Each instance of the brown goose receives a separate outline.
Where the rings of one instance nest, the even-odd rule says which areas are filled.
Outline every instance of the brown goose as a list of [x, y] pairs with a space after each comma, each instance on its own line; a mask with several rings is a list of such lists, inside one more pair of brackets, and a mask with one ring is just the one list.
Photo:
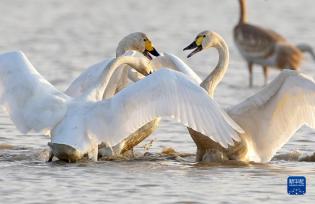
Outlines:
[[284, 69], [291, 69], [295, 70], [299, 68], [303, 57], [302, 52], [307, 50], [299, 50], [299, 48], [289, 43], [284, 37], [277, 33], [271, 30], [247, 23], [246, 4], [246, 0], [239, 0], [240, 8], [240, 18], [238, 23], [234, 29], [234, 40], [242, 56], [244, 57], [248, 64], [249, 78], [249, 85], [251, 88], [253, 84], [253, 80], [252, 69], [254, 64], [262, 65], [264, 76], [264, 82], [266, 85], [268, 78], [268, 68], [269, 66], [277, 68], [281, 70]]

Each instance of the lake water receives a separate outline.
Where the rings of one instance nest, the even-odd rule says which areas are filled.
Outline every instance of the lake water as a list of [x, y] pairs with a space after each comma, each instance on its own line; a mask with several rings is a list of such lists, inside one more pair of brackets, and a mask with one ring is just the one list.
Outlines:
[[[281, 160], [277, 159], [267, 164], [253, 164], [245, 165], [229, 163], [225, 164], [195, 164], [193, 156], [187, 157], [157, 156], [164, 148], [171, 147], [182, 153], [195, 153], [195, 146], [184, 127], [168, 121], [163, 121], [160, 128], [147, 140], [136, 148], [139, 157], [130, 161], [102, 161], [96, 162], [84, 161], [73, 164], [66, 164], [62, 162], [45, 163], [48, 157], [47, 136], [34, 134], [22, 135], [15, 127], [5, 113], [1, 112], [0, 117], [0, 203], [141, 203], [282, 203], [287, 202], [314, 203], [315, 195], [315, 168], [314, 163]], [[232, 40], [232, 30], [238, 19], [238, 0], [225, 1], [209, 0], [187, 0], [97, 1], [55, 0], [51, 1], [33, 0], [1, 0], [0, 5], [0, 48], [1, 52], [19, 49], [25, 52], [39, 72], [62, 91], [65, 87], [88, 66], [97, 62], [108, 56], [114, 56], [115, 49], [119, 40], [130, 32], [143, 31], [150, 37], [160, 52], [171, 52], [183, 58], [188, 54], [180, 51], [191, 42], [197, 33], [205, 29], [218, 32], [225, 38], [230, 47], [231, 59], [229, 70], [216, 92], [215, 98], [224, 108], [237, 103], [259, 90], [263, 82], [261, 70], [257, 66], [254, 70], [256, 87], [248, 89], [248, 80], [247, 69]], [[308, 0], [265, 1], [251, 0], [249, 4], [249, 18], [251, 22], [274, 29], [282, 34], [294, 43], [307, 42], [315, 46], [314, 8], [315, 2]], [[284, 154], [291, 158], [296, 154], [313, 154], [315, 147], [315, 131], [304, 126], [277, 154]], [[186, 61], [202, 76], [206, 76], [216, 64], [218, 57], [215, 50], [209, 50]], [[286, 190], [287, 177], [291, 175], [301, 175], [307, 177], [307, 193], [303, 196], [288, 196]], [[301, 71], [315, 77], [315, 64], [310, 57], [306, 56]], [[147, 150], [143, 147], [153, 139], [152, 146]], [[271, 78], [275, 77], [279, 72], [274, 69], [271, 73]], [[150, 156], [142, 156], [146, 151], [150, 152]]]

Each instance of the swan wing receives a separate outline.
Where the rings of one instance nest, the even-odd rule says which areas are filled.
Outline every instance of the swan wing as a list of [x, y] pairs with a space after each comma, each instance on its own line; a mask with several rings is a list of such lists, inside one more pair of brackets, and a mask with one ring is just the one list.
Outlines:
[[257, 156], [260, 157], [255, 161], [262, 162], [268, 162], [272, 157], [291, 137], [303, 124], [307, 125], [313, 128], [315, 127], [315, 85], [313, 80], [295, 71], [285, 70], [265, 88], [259, 92], [238, 105], [231, 108], [228, 112], [231, 117], [246, 131], [246, 138]]
[[172, 117], [177, 121], [202, 133], [209, 136], [215, 141], [226, 147], [233, 144], [233, 140], [239, 140], [238, 132], [242, 132], [242, 129], [230, 119], [227, 115], [212, 98], [210, 98], [204, 90], [193, 82], [190, 78], [181, 73], [166, 69], [162, 69], [133, 84], [124, 89], [108, 100], [96, 103], [95, 107], [90, 112], [87, 118], [90, 133], [95, 136], [100, 141], [107, 142], [111, 145], [115, 145], [123, 139], [131, 134], [145, 124], [158, 117], [168, 116]]
[[58, 90], [39, 74], [27, 58], [22, 52], [11, 52], [0, 55], [0, 104], [9, 114], [11, 119], [19, 130], [24, 133], [32, 130], [37, 131], [51, 129], [61, 120], [65, 113], [67, 108], [66, 102], [68, 97]]

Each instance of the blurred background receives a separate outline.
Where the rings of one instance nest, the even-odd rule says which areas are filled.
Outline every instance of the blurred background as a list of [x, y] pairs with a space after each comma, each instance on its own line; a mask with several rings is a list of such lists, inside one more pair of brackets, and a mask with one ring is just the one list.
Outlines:
[[[121, 1], [107, 0], [102, 1], [90, 0], [0, 0], [0, 52], [22, 50], [29, 58], [38, 71], [54, 85], [61, 90], [65, 89], [73, 79], [89, 66], [96, 63], [109, 56], [115, 56], [115, 50], [118, 43], [127, 34], [137, 31], [145, 32], [159, 52], [170, 52], [182, 58], [199, 74], [204, 77], [210, 72], [217, 63], [218, 55], [214, 49], [201, 53], [188, 60], [182, 49], [193, 41], [197, 33], [204, 30], [216, 31], [223, 36], [230, 48], [230, 68], [216, 92], [215, 99], [224, 107], [228, 107], [241, 101], [262, 88], [263, 79], [260, 67], [254, 67], [254, 88], [248, 89], [248, 76], [246, 64], [233, 43], [232, 34], [233, 27], [237, 24], [239, 16], [238, 0], [221, 1], [213, 0], [158, 0], [125, 0]], [[127, 199], [129, 203], [140, 201], [170, 203], [179, 201], [186, 202], [197, 202], [224, 201], [228, 203], [235, 199], [239, 202], [249, 201], [252, 203], [262, 201], [284, 202], [291, 199], [286, 194], [286, 177], [291, 174], [301, 174], [314, 179], [314, 164], [306, 163], [276, 161], [266, 166], [253, 166], [248, 168], [204, 167], [191, 166], [193, 158], [189, 164], [178, 162], [165, 162], [131, 164], [127, 162], [52, 166], [56, 172], [52, 175], [50, 165], [43, 162], [47, 158], [38, 153], [47, 149], [48, 137], [41, 135], [32, 137], [20, 134], [5, 113], [0, 113], [0, 143], [14, 145], [12, 149], [0, 148], [0, 181], [7, 185], [0, 185], [0, 202], [15, 202], [21, 198], [32, 203], [53, 202], [59, 199], [70, 202], [101, 201], [118, 202]], [[315, 2], [310, 0], [288, 0], [284, 1], [260, 0], [248, 0], [248, 18], [250, 23], [273, 29], [281, 34], [294, 44], [306, 42], [315, 47], [314, 7]], [[149, 140], [155, 140], [149, 152], [159, 152], [166, 147], [173, 147], [178, 151], [194, 153], [196, 148], [185, 128], [172, 122], [164, 121], [159, 130], [152, 135]], [[314, 153], [314, 131], [308, 128], [302, 128], [279, 153], [285, 153], [297, 151], [308, 154]], [[310, 56], [306, 55], [300, 71], [313, 77], [315, 73], [315, 65]], [[314, 200], [314, 183], [310, 178], [309, 190], [303, 199], [310, 202]], [[272, 69], [270, 80], [276, 76], [280, 71]], [[140, 144], [137, 151], [144, 151]]]

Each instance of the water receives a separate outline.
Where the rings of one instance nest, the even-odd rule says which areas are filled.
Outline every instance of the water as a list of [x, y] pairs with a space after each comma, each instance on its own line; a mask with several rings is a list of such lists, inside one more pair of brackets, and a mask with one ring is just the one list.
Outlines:
[[[202, 165], [194, 163], [194, 157], [155, 156], [166, 147], [173, 147], [177, 152], [194, 153], [195, 147], [185, 128], [169, 121], [164, 121], [158, 131], [136, 149], [138, 155], [144, 155], [144, 145], [153, 139], [153, 144], [149, 151], [152, 155], [129, 161], [104, 161], [94, 162], [84, 161], [74, 164], [67, 164], [60, 162], [46, 163], [48, 152], [47, 143], [50, 139], [45, 136], [36, 134], [24, 135], [18, 132], [5, 113], [0, 113], [0, 203], [85, 203], [89, 202], [136, 203], [146, 202], [155, 203], [216, 203], [257, 203], [264, 202], [281, 203], [289, 201], [312, 203], [315, 197], [315, 172], [314, 163], [308, 162], [286, 161], [277, 159], [267, 164], [245, 164], [235, 163]], [[261, 68], [254, 68], [256, 86], [252, 89], [247, 88], [248, 80], [246, 67], [233, 43], [231, 32], [238, 19], [238, 5], [236, 0], [224, 1], [209, 0], [191, 1], [186, 0], [94, 1], [56, 0], [52, 1], [30, 0], [0, 1], [0, 51], [6, 51], [19, 49], [25, 52], [39, 72], [61, 90], [65, 89], [70, 82], [86, 67], [101, 60], [106, 56], [113, 56], [118, 41], [128, 33], [136, 31], [146, 32], [160, 52], [167, 51], [184, 58], [186, 54], [180, 51], [190, 43], [198, 32], [207, 29], [220, 33], [230, 46], [231, 58], [230, 68], [216, 92], [215, 98], [224, 107], [236, 104], [260, 89], [263, 82]], [[294, 43], [305, 42], [314, 43], [315, 38], [313, 22], [315, 2], [308, 0], [265, 1], [251, 0], [249, 4], [249, 21], [278, 30]], [[314, 150], [314, 131], [304, 126], [277, 154], [279, 158], [292, 159], [297, 154], [312, 154]], [[213, 49], [192, 58], [187, 61], [200, 75], [205, 76], [217, 62], [217, 53]], [[289, 175], [303, 175], [307, 177], [307, 192], [305, 196], [288, 196], [286, 192], [286, 180]], [[311, 76], [315, 75], [314, 63], [307, 55], [301, 69]], [[272, 70], [271, 79], [277, 75], [278, 71]]]

